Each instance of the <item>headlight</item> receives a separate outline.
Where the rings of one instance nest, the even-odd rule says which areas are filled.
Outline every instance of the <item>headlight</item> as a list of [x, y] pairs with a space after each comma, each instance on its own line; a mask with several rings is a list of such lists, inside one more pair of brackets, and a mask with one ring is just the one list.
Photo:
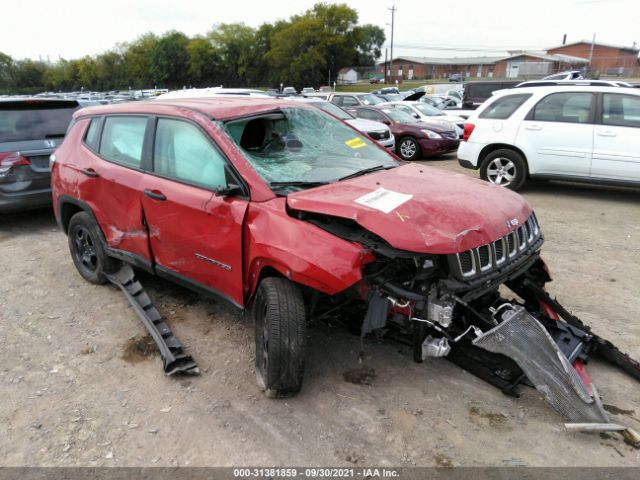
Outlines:
[[421, 130], [428, 138], [433, 139], [441, 139], [442, 137], [441, 135], [437, 133], [430, 130], [422, 129], [424, 130]]

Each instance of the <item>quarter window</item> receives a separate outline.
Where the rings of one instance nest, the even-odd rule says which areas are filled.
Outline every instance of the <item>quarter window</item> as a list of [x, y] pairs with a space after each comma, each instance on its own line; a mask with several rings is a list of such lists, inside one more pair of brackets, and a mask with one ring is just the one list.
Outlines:
[[603, 106], [602, 123], [606, 125], [623, 126], [640, 128], [640, 97], [628, 95], [612, 94], [603, 94]]
[[225, 167], [226, 163], [221, 153], [214, 147], [209, 139], [195, 126], [186, 122], [172, 119], [159, 119], [157, 125], [154, 149], [154, 171], [161, 175], [213, 190], [221, 186], [226, 186], [225, 173]]
[[85, 142], [91, 149], [96, 150], [98, 149], [99, 139], [99, 134], [100, 118], [92, 118], [89, 126], [86, 133], [85, 138]]
[[509, 95], [498, 98], [489, 105], [479, 116], [479, 118], [496, 119], [507, 119], [532, 95], [528, 94], [519, 94], [515, 95]]
[[551, 94], [542, 99], [534, 108], [531, 119], [537, 121], [543, 121], [588, 124], [590, 120], [591, 105], [593, 100], [593, 94], [582, 92], [567, 92], [561, 93]]
[[147, 117], [123, 117], [107, 117], [105, 121], [99, 153], [108, 160], [131, 167], [140, 168], [144, 139], [147, 121]]

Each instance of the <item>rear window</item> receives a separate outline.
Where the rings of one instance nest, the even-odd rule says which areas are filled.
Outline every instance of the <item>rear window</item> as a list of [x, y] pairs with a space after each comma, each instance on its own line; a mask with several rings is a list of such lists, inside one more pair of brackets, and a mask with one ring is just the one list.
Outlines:
[[64, 136], [71, 121], [73, 112], [78, 108], [76, 102], [35, 101], [0, 102], [0, 142], [11, 142], [60, 138]]
[[479, 116], [479, 118], [496, 119], [508, 119], [527, 99], [531, 97], [531, 94], [518, 94], [516, 95], [509, 95], [500, 97], [491, 103]]

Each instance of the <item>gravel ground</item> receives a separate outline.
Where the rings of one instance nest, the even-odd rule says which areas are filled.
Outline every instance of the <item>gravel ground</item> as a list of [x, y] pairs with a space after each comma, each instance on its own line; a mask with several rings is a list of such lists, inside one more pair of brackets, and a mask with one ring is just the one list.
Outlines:
[[[0, 286], [0, 461], [2, 466], [92, 466], [241, 465], [448, 466], [453, 465], [640, 466], [640, 453], [615, 436], [565, 433], [561, 418], [550, 409], [535, 390], [527, 389], [519, 400], [507, 396], [443, 359], [432, 359], [422, 364], [412, 363], [409, 349], [390, 341], [365, 343], [367, 376], [363, 384], [351, 383], [346, 373], [358, 367], [359, 340], [341, 328], [320, 324], [309, 329], [306, 383], [300, 396], [284, 400], [268, 400], [256, 388], [253, 364], [253, 329], [247, 318], [223, 304], [208, 300], [164, 281], [141, 275], [141, 280], [175, 332], [201, 366], [201, 377], [169, 378], [162, 376], [160, 359], [123, 295], [114, 287], [89, 285], [76, 273], [68, 253], [66, 237], [58, 231], [51, 212], [46, 210], [0, 218], [0, 254], [3, 277]], [[638, 358], [640, 354], [640, 261], [640, 191], [542, 182], [529, 186], [522, 193], [535, 208], [546, 238], [543, 253], [555, 279], [548, 289], [597, 332]], [[619, 413], [612, 418], [640, 431], [640, 384], [605, 364], [593, 360], [588, 368], [606, 404]], [[424, 163], [470, 175], [450, 157]]]

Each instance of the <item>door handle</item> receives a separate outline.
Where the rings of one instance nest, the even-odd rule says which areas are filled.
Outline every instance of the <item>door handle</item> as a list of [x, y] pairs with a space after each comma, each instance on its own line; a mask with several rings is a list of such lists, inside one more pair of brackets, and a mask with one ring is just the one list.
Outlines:
[[526, 124], [525, 129], [534, 131], [538, 131], [542, 130], [542, 127], [538, 125], [527, 125]]
[[607, 130], [605, 131], [596, 131], [597, 135], [605, 137], [613, 137], [617, 136], [617, 133], [613, 131]]
[[164, 201], [166, 200], [166, 196], [160, 192], [156, 190], [145, 189], [144, 192], [145, 195], [155, 200]]
[[93, 178], [99, 177], [99, 174], [92, 168], [84, 168], [83, 170], [82, 168], [82, 173], [87, 176]]

